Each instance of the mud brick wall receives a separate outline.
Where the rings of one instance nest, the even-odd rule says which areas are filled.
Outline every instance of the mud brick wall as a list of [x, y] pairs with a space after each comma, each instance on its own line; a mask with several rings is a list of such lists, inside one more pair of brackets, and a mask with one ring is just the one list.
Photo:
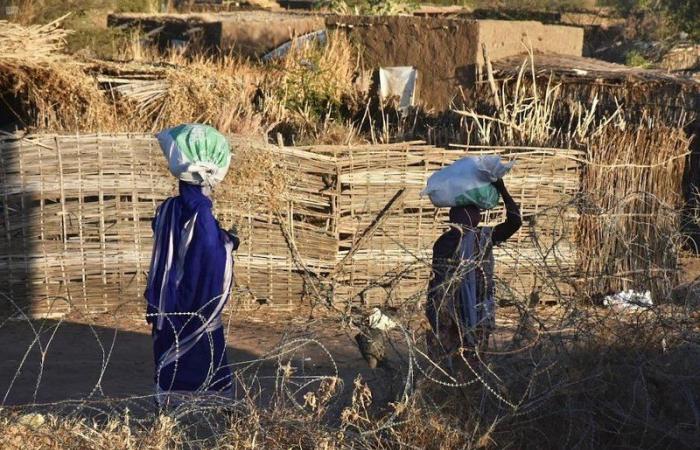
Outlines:
[[234, 52], [246, 57], [259, 57], [296, 36], [323, 29], [325, 21], [320, 16], [308, 14], [293, 14], [256, 11], [247, 12], [186, 14], [157, 14], [153, 15], [132, 13], [112, 14], [108, 16], [108, 26], [139, 29], [146, 33], [153, 32], [155, 41], [163, 48], [170, 46], [173, 39], [187, 41], [198, 38], [204, 49], [213, 52]]
[[459, 92], [459, 87], [473, 85], [475, 78], [475, 68], [478, 50], [478, 26], [476, 21], [412, 17], [375, 17], [333, 16], [326, 19], [327, 28], [347, 31], [352, 40], [361, 46], [365, 67], [369, 69], [391, 66], [412, 66], [418, 68], [418, 99], [429, 107], [444, 109]]
[[532, 21], [471, 20], [427, 17], [383, 16], [365, 17], [359, 16], [328, 16], [325, 21], [328, 29], [346, 31], [361, 48], [365, 68], [372, 69], [389, 66], [412, 66], [418, 68], [418, 100], [429, 108], [441, 111], [449, 108], [452, 101], [461, 99], [460, 90], [473, 88], [477, 73], [483, 63], [482, 46], [486, 46], [490, 59], [495, 60], [523, 53], [526, 49], [523, 43], [530, 45], [537, 52], [582, 56], [583, 30], [579, 28], [544, 24]]

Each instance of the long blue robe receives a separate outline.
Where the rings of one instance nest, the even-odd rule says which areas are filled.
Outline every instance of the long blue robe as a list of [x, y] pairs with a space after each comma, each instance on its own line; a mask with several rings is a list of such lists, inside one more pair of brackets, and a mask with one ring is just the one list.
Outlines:
[[227, 393], [231, 387], [231, 374], [226, 357], [224, 333], [221, 321], [221, 313], [228, 298], [233, 278], [233, 266], [232, 251], [238, 247], [238, 239], [221, 229], [212, 212], [212, 201], [202, 192], [202, 187], [179, 182], [180, 195], [166, 200], [159, 208], [153, 221], [154, 244], [148, 283], [145, 295], [147, 302], [147, 320], [152, 326], [156, 388], [159, 404], [171, 394], [185, 394], [209, 392]]

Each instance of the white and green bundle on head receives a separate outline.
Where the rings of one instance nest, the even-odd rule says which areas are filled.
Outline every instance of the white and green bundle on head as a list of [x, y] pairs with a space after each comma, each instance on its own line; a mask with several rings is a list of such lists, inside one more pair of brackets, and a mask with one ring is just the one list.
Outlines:
[[168, 161], [170, 172], [182, 181], [192, 184], [212, 187], [222, 181], [228, 170], [231, 159], [230, 146], [225, 136], [211, 126], [199, 124], [185, 124], [163, 130], [156, 135], [162, 150]]
[[428, 195], [434, 206], [441, 207], [456, 207], [474, 205], [482, 209], [492, 209], [498, 204], [499, 193], [492, 184], [511, 170], [514, 162], [503, 163], [498, 155], [488, 155], [475, 157], [465, 157], [445, 167], [431, 175], [427, 182], [427, 186], [420, 195]]

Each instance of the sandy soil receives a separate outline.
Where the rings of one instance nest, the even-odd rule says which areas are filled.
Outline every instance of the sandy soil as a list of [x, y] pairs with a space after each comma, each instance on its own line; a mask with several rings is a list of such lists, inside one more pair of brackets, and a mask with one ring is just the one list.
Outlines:
[[[153, 366], [150, 329], [142, 318], [115, 318], [106, 314], [87, 317], [72, 317], [68, 320], [30, 320], [0, 322], [0, 362], [0, 406], [37, 405], [41, 408], [53, 408], [56, 402], [74, 401], [87, 398], [97, 400], [153, 395]], [[404, 388], [407, 348], [401, 332], [395, 331], [391, 334], [392, 345], [389, 354], [391, 368], [370, 369], [360, 354], [354, 339], [357, 330], [343, 325], [336, 316], [309, 320], [307, 313], [245, 313], [246, 320], [232, 319], [228, 324], [228, 360], [248, 385], [254, 386], [261, 402], [268, 400], [275, 387], [275, 379], [280, 365], [290, 364], [299, 383], [307, 382], [310, 377], [339, 375], [344, 386], [339, 403], [345, 402], [352, 392], [353, 381], [359, 374], [370, 385], [377, 405], [394, 401]], [[491, 349], [504, 349], [515, 331], [518, 314], [516, 308], [499, 308], [497, 316], [497, 332], [491, 342]], [[536, 313], [539, 319], [554, 324], [562, 314], [563, 308], [542, 306]], [[303, 344], [277, 358], [269, 354], [293, 341]], [[419, 314], [404, 324], [413, 330], [427, 326]], [[592, 308], [590, 313], [603, 315], [610, 314], [606, 308]]]
[[[0, 349], [0, 398], [4, 398], [4, 406], [53, 403], [87, 398], [146, 396], [153, 393], [153, 366], [150, 330], [143, 320], [120, 318], [116, 324], [115, 319], [104, 316], [93, 316], [88, 320], [74, 321], [40, 320], [7, 322], [0, 327], [0, 341], [5, 343]], [[381, 369], [370, 370], [359, 352], [354, 340], [355, 331], [341, 326], [337, 321], [329, 320], [308, 321], [286, 317], [263, 317], [241, 321], [231, 321], [227, 338], [229, 362], [249, 380], [256, 376], [264, 392], [266, 382], [272, 387], [279, 364], [290, 360], [297, 376], [334, 375], [336, 366], [347, 392], [351, 392], [353, 379], [359, 374], [370, 383], [384, 383], [395, 378]], [[296, 350], [280, 357], [254, 362], [293, 339], [312, 339], [322, 344], [332, 357], [319, 345], [309, 341]], [[390, 357], [395, 361], [402, 356], [395, 352]], [[401, 381], [399, 377], [396, 388], [401, 389]]]

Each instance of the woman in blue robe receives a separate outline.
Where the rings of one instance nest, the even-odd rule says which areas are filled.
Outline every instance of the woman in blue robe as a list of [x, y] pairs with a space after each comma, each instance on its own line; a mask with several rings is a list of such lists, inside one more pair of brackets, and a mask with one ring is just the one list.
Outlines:
[[179, 196], [169, 198], [161, 204], [153, 221], [154, 245], [148, 282], [145, 297], [148, 303], [146, 318], [152, 329], [155, 369], [156, 400], [160, 406], [176, 405], [185, 398], [201, 396], [207, 394], [230, 396], [232, 382], [226, 354], [226, 348], [221, 315], [230, 293], [233, 277], [233, 251], [237, 249], [239, 242], [236, 236], [221, 229], [212, 212], [212, 202], [209, 196], [213, 182], [205, 183], [179, 182]]

